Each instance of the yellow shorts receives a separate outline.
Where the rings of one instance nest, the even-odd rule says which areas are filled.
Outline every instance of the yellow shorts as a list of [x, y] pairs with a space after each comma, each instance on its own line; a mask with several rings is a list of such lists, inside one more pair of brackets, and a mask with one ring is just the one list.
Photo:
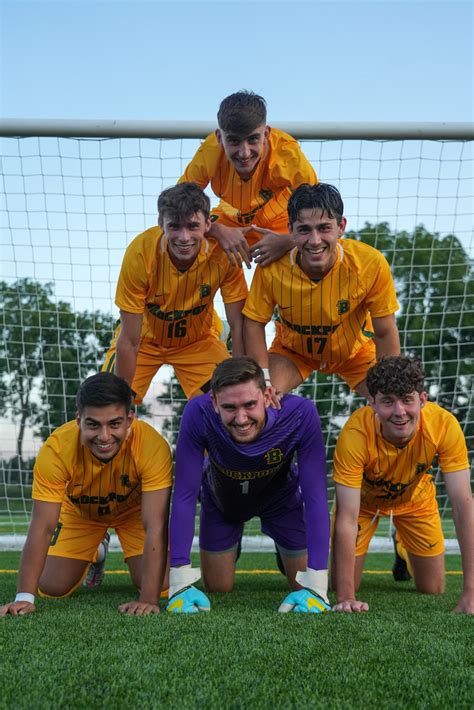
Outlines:
[[67, 505], [62, 505], [58, 525], [52, 537], [48, 551], [48, 555], [77, 559], [89, 562], [94, 562], [98, 547], [104, 536], [109, 526], [114, 527], [120, 542], [124, 555], [125, 560], [131, 557], [143, 555], [145, 535], [141, 517], [141, 511], [137, 509], [123, 513], [114, 520], [114, 524], [100, 522], [82, 517]]
[[[230, 227], [236, 227], [244, 228], [252, 224], [265, 229], [268, 229], [279, 234], [284, 234], [288, 233], [288, 216], [286, 211], [282, 213], [270, 222], [259, 220], [258, 216], [257, 216], [247, 224], [243, 224], [227, 215], [217, 208], [211, 212], [214, 215], [218, 215], [218, 223]], [[249, 245], [253, 246], [262, 239], [262, 235], [259, 233], [252, 230], [246, 234], [246, 238]]]
[[300, 373], [303, 383], [311, 373], [315, 371], [319, 371], [323, 374], [327, 375], [332, 374], [338, 374], [353, 390], [358, 385], [365, 380], [368, 369], [376, 363], [376, 354], [374, 340], [368, 340], [355, 355], [346, 360], [345, 362], [332, 365], [327, 363], [322, 366], [321, 361], [307, 357], [287, 348], [283, 345], [277, 329], [277, 334], [269, 350], [269, 353], [274, 353], [282, 356], [293, 362]]
[[[411, 504], [404, 505], [399, 511], [392, 509], [393, 521], [400, 539], [407, 551], [421, 557], [433, 557], [443, 553], [445, 549], [441, 521], [436, 498], [432, 497], [427, 500]], [[380, 516], [390, 516], [390, 511], [377, 511], [373, 509], [365, 509], [361, 507], [358, 520], [358, 532], [356, 544], [356, 556], [364, 555], [368, 549], [370, 541], [376, 531]]]
[[[142, 341], [138, 354], [135, 374], [132, 386], [137, 395], [134, 401], [138, 404], [142, 401], [154, 376], [161, 366], [165, 364], [172, 366], [185, 394], [188, 399], [202, 393], [204, 387], [210, 380], [216, 366], [230, 356], [225, 343], [219, 340], [215, 333], [211, 333], [200, 340], [183, 347], [169, 348], [157, 347], [146, 341]], [[119, 329], [117, 329], [114, 339], [106, 357], [102, 371], [113, 371], [115, 363], [116, 343]]]

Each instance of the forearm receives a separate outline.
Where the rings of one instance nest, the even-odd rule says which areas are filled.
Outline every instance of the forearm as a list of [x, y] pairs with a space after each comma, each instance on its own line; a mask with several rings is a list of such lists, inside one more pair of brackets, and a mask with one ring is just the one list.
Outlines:
[[145, 538], [142, 568], [142, 576], [140, 594], [140, 601], [152, 604], [156, 604], [160, 596], [162, 583], [165, 571], [167, 552], [167, 531], [165, 527], [154, 527], [150, 530], [146, 528], [145, 533]]
[[30, 529], [21, 557], [17, 587], [17, 592], [25, 592], [36, 595], [40, 577], [44, 567], [53, 529]]
[[474, 511], [472, 498], [458, 503], [452, 501], [453, 517], [458, 541], [461, 553], [463, 572], [463, 586], [464, 592], [474, 595]]
[[357, 532], [357, 521], [342, 518], [336, 511], [336, 521], [334, 537], [334, 551], [333, 562], [335, 570], [335, 575], [334, 575], [337, 598], [338, 602], [350, 599], [355, 599], [355, 547]]
[[265, 324], [251, 320], [245, 316], [244, 321], [244, 342], [246, 355], [252, 358], [263, 368], [268, 368], [269, 364], [268, 353], [265, 336]]
[[389, 327], [381, 329], [374, 327], [375, 331], [375, 335], [374, 339], [376, 350], [377, 361], [384, 357], [393, 356], [398, 356], [400, 353], [400, 342], [398, 330], [393, 319], [393, 323]]
[[135, 375], [137, 356], [139, 348], [139, 342], [134, 343], [128, 339], [122, 337], [121, 333], [117, 340], [116, 350], [115, 373], [118, 376], [123, 378], [131, 386]]

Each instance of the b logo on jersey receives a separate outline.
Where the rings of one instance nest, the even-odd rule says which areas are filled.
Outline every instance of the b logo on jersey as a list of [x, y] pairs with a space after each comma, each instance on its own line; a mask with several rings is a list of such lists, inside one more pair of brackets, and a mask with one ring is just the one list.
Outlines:
[[267, 465], [271, 465], [280, 463], [283, 459], [283, 453], [281, 449], [277, 448], [272, 448], [265, 453], [264, 456]]
[[208, 284], [202, 284], [199, 288], [199, 290], [200, 298], [204, 298], [210, 295], [211, 291], [211, 286]]
[[343, 299], [338, 301], [336, 305], [337, 307], [338, 314], [341, 315], [348, 312], [349, 311], [350, 303], [348, 300]]
[[130, 488], [131, 486], [130, 478], [129, 478], [128, 474], [122, 474], [120, 478], [122, 486], [125, 487]]
[[261, 189], [260, 191], [260, 195], [265, 202], [265, 203], [269, 201], [272, 197], [273, 196], [273, 192], [271, 190], [267, 189]]

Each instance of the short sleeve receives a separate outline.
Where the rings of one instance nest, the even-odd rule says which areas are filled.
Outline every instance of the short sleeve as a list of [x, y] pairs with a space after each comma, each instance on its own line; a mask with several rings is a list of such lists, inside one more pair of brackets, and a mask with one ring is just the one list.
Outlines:
[[32, 498], [40, 501], [61, 503], [65, 496], [66, 488], [70, 475], [58, 454], [46, 440], [38, 455], [34, 466], [33, 477]]
[[133, 313], [140, 314], [144, 311], [149, 284], [148, 264], [144, 248], [144, 240], [140, 234], [129, 246], [126, 251], [124, 256], [116, 290], [115, 303], [120, 309], [129, 313]]
[[172, 459], [169, 445], [165, 439], [152, 427], [144, 422], [139, 422], [141, 430], [140, 444], [139, 465], [141, 476], [141, 484], [143, 492], [159, 490], [172, 487]]
[[359, 427], [354, 425], [351, 417], [343, 428], [338, 438], [334, 455], [333, 470], [333, 478], [335, 482], [352, 488], [360, 489], [362, 485], [364, 467], [366, 462], [367, 439], [363, 432]]
[[382, 253], [378, 252], [378, 266], [373, 282], [367, 285], [367, 290], [366, 305], [372, 317], [384, 317], [394, 313], [398, 310], [399, 306], [392, 274], [388, 262]]
[[452, 413], [446, 412], [446, 424], [444, 436], [438, 445], [438, 457], [439, 465], [443, 473], [455, 472], [469, 468], [468, 453], [465, 438], [460, 425], [457, 419]]

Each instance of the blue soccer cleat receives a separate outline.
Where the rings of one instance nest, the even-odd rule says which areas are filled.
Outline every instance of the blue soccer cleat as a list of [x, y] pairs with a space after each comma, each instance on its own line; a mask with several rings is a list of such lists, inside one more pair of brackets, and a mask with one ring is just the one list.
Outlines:
[[211, 608], [210, 602], [207, 596], [201, 591], [193, 586], [190, 586], [178, 592], [171, 597], [166, 608], [167, 611], [171, 613], [188, 613], [195, 614], [201, 612], [209, 612]]
[[290, 592], [279, 607], [278, 611], [282, 613], [287, 613], [291, 611], [302, 613], [326, 613], [332, 609], [320, 596], [308, 589], [302, 589], [291, 593]]

